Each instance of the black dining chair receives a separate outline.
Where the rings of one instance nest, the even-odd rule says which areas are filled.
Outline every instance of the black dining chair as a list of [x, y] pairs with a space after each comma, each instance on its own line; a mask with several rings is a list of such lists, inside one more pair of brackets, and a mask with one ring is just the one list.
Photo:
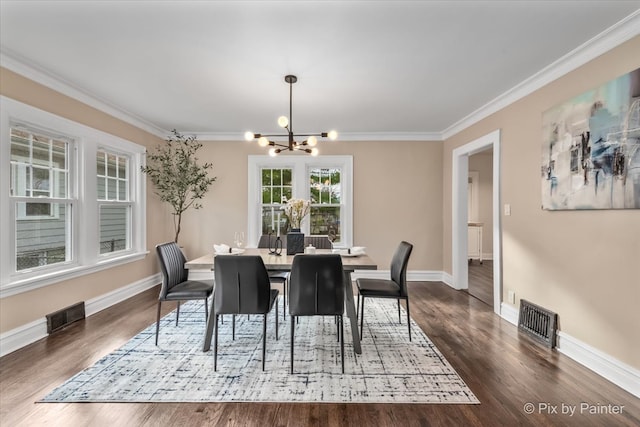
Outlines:
[[208, 317], [207, 299], [213, 293], [213, 280], [188, 280], [188, 271], [184, 266], [186, 260], [177, 243], [173, 242], [169, 242], [156, 245], [156, 250], [160, 265], [163, 277], [161, 288], [158, 301], [155, 344], [158, 345], [158, 341], [160, 322], [161, 306], [164, 301], [177, 301], [176, 320], [176, 327], [178, 324], [181, 300], [182, 301], [203, 299], [205, 308], [205, 321]]
[[411, 341], [411, 327], [408, 290], [406, 280], [406, 272], [409, 259], [412, 251], [413, 245], [403, 240], [396, 250], [392, 259], [390, 279], [378, 279], [358, 278], [356, 282], [358, 290], [358, 297], [357, 302], [360, 319], [360, 338], [363, 334], [364, 312], [364, 303], [366, 297], [373, 298], [392, 298], [397, 299], [398, 309], [399, 323], [401, 323], [400, 305], [400, 300], [405, 300], [406, 304], [407, 319], [409, 336], [409, 341]]
[[293, 260], [289, 282], [289, 312], [291, 316], [291, 374], [294, 370], [294, 340], [296, 317], [303, 316], [329, 315], [337, 317], [338, 339], [341, 344], [342, 372], [344, 374], [344, 336], [343, 319], [345, 290], [343, 278], [344, 274], [341, 256], [336, 254], [298, 254]]
[[[271, 271], [268, 272], [271, 283], [277, 283], [282, 284], [283, 288], [283, 319], [286, 319], [286, 315], [287, 295], [288, 295], [287, 288], [289, 273], [288, 271]], [[262, 235], [259, 240], [257, 247], [260, 248], [269, 248], [269, 239], [273, 239], [271, 243], [273, 246], [276, 236]], [[287, 239], [282, 239], [284, 246]], [[285, 249], [286, 253], [286, 247], [282, 247]]]
[[234, 314], [234, 329], [235, 327], [235, 314], [263, 314], [262, 368], [264, 372], [266, 356], [266, 341], [267, 315], [276, 305], [276, 341], [278, 337], [278, 309], [276, 303], [279, 291], [271, 288], [268, 274], [261, 256], [217, 255], [214, 260], [215, 287], [212, 305], [212, 315], [215, 319], [214, 346], [214, 371], [217, 370], [218, 332], [218, 316], [225, 314]]
[[333, 249], [333, 245], [331, 241], [327, 235], [315, 235], [311, 236], [305, 236], [304, 241], [305, 247], [311, 245], [317, 249]]

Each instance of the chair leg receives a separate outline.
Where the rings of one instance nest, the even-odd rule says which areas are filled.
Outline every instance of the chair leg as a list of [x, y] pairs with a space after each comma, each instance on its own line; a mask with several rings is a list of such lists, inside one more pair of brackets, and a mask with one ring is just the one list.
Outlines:
[[204, 299], [205, 313], [205, 323], [208, 319], [208, 313], [207, 298]]
[[363, 336], [363, 332], [364, 312], [364, 308], [365, 298], [366, 297], [362, 296], [361, 306], [360, 315], [360, 338], [361, 340]]
[[217, 371], [217, 363], [218, 343], [218, 317], [220, 317], [216, 314], [215, 313], [214, 338], [214, 371]]
[[286, 315], [287, 297], [287, 288], [288, 288], [287, 284], [288, 280], [286, 278], [285, 281], [283, 283], [283, 320], [286, 320]]
[[235, 324], [236, 316], [234, 315], [232, 315], [232, 340], [235, 340]]
[[397, 299], [398, 315], [400, 325], [401, 323], [401, 316], [400, 303], [400, 299]]
[[[278, 311], [278, 306], [276, 302], [275, 307], [276, 313], [275, 317], [276, 329], [275, 333], [276, 337], [276, 340], [278, 340], [278, 330], [279, 332], [278, 319], [279, 316]], [[284, 309], [283, 310], [284, 312]]]
[[360, 295], [359, 291], [357, 295], [356, 310], [356, 318], [357, 320], [359, 316], [360, 304]]
[[336, 324], [337, 332], [337, 339], [339, 343], [340, 341], [340, 331], [339, 316], [334, 316], [334, 320]]
[[262, 368], [263, 372], [265, 370], [266, 350], [266, 342], [267, 322], [267, 315], [266, 312], [263, 316], [263, 336], [262, 357]]
[[344, 375], [344, 326], [343, 317], [342, 314], [339, 318], [340, 327], [339, 336], [341, 351], [342, 372]]
[[156, 332], [155, 344], [157, 347], [158, 343], [159, 327], [161, 308], [161, 302], [160, 300], [158, 301], [157, 312]]
[[294, 334], [295, 324], [294, 320], [295, 316], [290, 316], [291, 323], [290, 352], [290, 373], [293, 374], [294, 360]]
[[180, 301], [177, 301], [176, 319], [176, 326], [178, 326], [179, 315], [180, 311]]
[[409, 340], [411, 343], [411, 326], [410, 317], [409, 300], [407, 296], [406, 303], [407, 319], [409, 336]]

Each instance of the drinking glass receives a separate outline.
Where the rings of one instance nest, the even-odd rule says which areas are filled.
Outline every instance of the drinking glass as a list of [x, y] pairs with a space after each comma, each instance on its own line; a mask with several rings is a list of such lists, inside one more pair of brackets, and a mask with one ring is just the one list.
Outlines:
[[244, 232], [235, 232], [234, 235], [234, 242], [237, 248], [242, 248], [243, 244], [244, 246], [244, 241], [245, 237]]

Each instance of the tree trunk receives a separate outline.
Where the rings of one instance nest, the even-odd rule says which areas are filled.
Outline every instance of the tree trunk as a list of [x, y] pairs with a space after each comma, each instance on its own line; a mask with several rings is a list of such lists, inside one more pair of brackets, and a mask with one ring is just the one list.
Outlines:
[[178, 240], [181, 229], [181, 219], [182, 213], [179, 213], [177, 216], [177, 224], [174, 217], [174, 227], [176, 232], [174, 242], [178, 244]]

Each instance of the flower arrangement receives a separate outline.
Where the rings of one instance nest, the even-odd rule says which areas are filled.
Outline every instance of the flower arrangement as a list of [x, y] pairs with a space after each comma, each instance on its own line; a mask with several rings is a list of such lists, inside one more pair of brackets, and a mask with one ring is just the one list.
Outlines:
[[284, 207], [284, 214], [288, 221], [292, 229], [298, 229], [301, 227], [301, 223], [305, 216], [309, 214], [310, 207], [311, 203], [309, 200], [299, 199], [294, 198], [287, 201]]

